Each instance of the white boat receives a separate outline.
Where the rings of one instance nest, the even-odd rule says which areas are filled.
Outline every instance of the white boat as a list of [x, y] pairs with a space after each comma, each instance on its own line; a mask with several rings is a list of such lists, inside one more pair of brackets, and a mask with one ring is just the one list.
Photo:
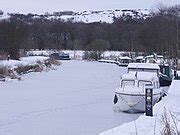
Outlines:
[[150, 55], [145, 57], [145, 62], [147, 63], [151, 63], [154, 59], [155, 63], [156, 63], [160, 65], [160, 64], [164, 64], [164, 57], [161, 55], [157, 55], [153, 54], [155, 55]]
[[135, 62], [138, 63], [143, 63], [144, 61], [144, 56], [138, 56], [137, 58], [136, 56]]
[[156, 64], [148, 63], [130, 63], [128, 66], [128, 73], [121, 76], [120, 84], [119, 88], [116, 89], [115, 92], [114, 102], [116, 107], [122, 111], [129, 112], [144, 112], [145, 110], [145, 85], [148, 84], [152, 85], [153, 89], [153, 105], [159, 101], [162, 95], [162, 91], [160, 87], [159, 80], [159, 76], [158, 78], [159, 72], [160, 67]]
[[127, 67], [129, 63], [132, 63], [132, 58], [131, 58], [127, 56], [122, 56], [124, 57], [120, 57], [118, 58], [119, 64], [117, 65], [122, 66], [126, 66]]

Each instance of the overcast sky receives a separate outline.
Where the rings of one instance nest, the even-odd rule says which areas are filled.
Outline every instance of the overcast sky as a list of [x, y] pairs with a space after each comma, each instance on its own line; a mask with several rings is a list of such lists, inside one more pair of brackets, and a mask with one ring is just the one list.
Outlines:
[[123, 9], [146, 9], [144, 8], [150, 9], [157, 5], [159, 3], [163, 3], [166, 5], [171, 5], [180, 4], [180, 0], [0, 0], [0, 9], [1, 9], [6, 12], [12, 12], [27, 13], [31, 12], [32, 13], [41, 13], [58, 11], [62, 11], [66, 10], [77, 11], [92, 10], [96, 10]]

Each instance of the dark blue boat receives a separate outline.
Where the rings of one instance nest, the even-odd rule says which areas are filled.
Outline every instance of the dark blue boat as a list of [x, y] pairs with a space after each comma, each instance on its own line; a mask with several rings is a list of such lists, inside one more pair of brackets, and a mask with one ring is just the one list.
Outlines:
[[70, 58], [69, 54], [65, 53], [60, 53], [59, 55], [59, 59], [62, 60], [70, 60]]
[[159, 65], [161, 74], [160, 74], [159, 78], [160, 86], [162, 87], [166, 86], [170, 86], [172, 81], [172, 75], [170, 67], [167, 65]]
[[70, 58], [69, 54], [62, 52], [60, 53], [54, 53], [50, 55], [50, 57], [58, 60], [70, 60]]

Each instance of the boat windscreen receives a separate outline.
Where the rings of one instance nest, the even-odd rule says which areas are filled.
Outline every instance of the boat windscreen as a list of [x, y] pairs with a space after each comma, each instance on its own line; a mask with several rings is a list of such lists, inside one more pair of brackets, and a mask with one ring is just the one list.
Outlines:
[[150, 81], [143, 80], [139, 80], [138, 83], [138, 87], [139, 87], [143, 86], [147, 84], [152, 85], [152, 82]]
[[121, 83], [121, 87], [129, 85], [127, 86], [134, 86], [135, 85], [135, 81], [133, 80], [122, 80]]
[[145, 72], [158, 73], [158, 70], [154, 69], [150, 69], [138, 68], [129, 68], [128, 70], [129, 72], [132, 71], [138, 72], [136, 71], [141, 72]]

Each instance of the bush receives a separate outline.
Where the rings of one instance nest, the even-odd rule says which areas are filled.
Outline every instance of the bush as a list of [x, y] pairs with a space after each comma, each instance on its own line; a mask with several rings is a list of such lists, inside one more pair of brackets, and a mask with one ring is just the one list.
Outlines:
[[19, 74], [25, 74], [31, 72], [39, 72], [43, 71], [43, 68], [38, 64], [34, 64], [36, 65], [27, 65], [25, 66], [23, 65], [16, 68], [13, 70], [15, 71]]
[[55, 69], [52, 65], [60, 66], [59, 65], [61, 64], [60, 61], [50, 58], [51, 59], [48, 59], [44, 61], [37, 61], [37, 63], [33, 65], [19, 65], [17, 68], [11, 69], [8, 67], [0, 67], [0, 80], [1, 78], [10, 77], [12, 79], [16, 79], [20, 80], [21, 78], [17, 75], [26, 74], [32, 72], [42, 72], [43, 70], [47, 72], [48, 71], [51, 69], [53, 69], [51, 70]]
[[16, 79], [20, 80], [21, 79], [16, 73], [16, 72], [11, 69], [10, 69], [7, 67], [4, 67], [0, 68], [0, 74], [5, 77], [10, 77], [12, 79]]
[[61, 62], [53, 58], [50, 58], [49, 60], [51, 64], [52, 64], [56, 66], [62, 65], [61, 64]]
[[[171, 113], [168, 115], [166, 108], [164, 108], [164, 114], [162, 115], [162, 119], [163, 129], [161, 131], [161, 135], [174, 135], [178, 134], [178, 132], [176, 128], [176, 124], [173, 117], [171, 115], [173, 122], [171, 122], [170, 117]], [[174, 125], [173, 123], [174, 121]]]
[[85, 50], [83, 59], [88, 60], [99, 60], [100, 59], [103, 52], [101, 51], [86, 51]]

